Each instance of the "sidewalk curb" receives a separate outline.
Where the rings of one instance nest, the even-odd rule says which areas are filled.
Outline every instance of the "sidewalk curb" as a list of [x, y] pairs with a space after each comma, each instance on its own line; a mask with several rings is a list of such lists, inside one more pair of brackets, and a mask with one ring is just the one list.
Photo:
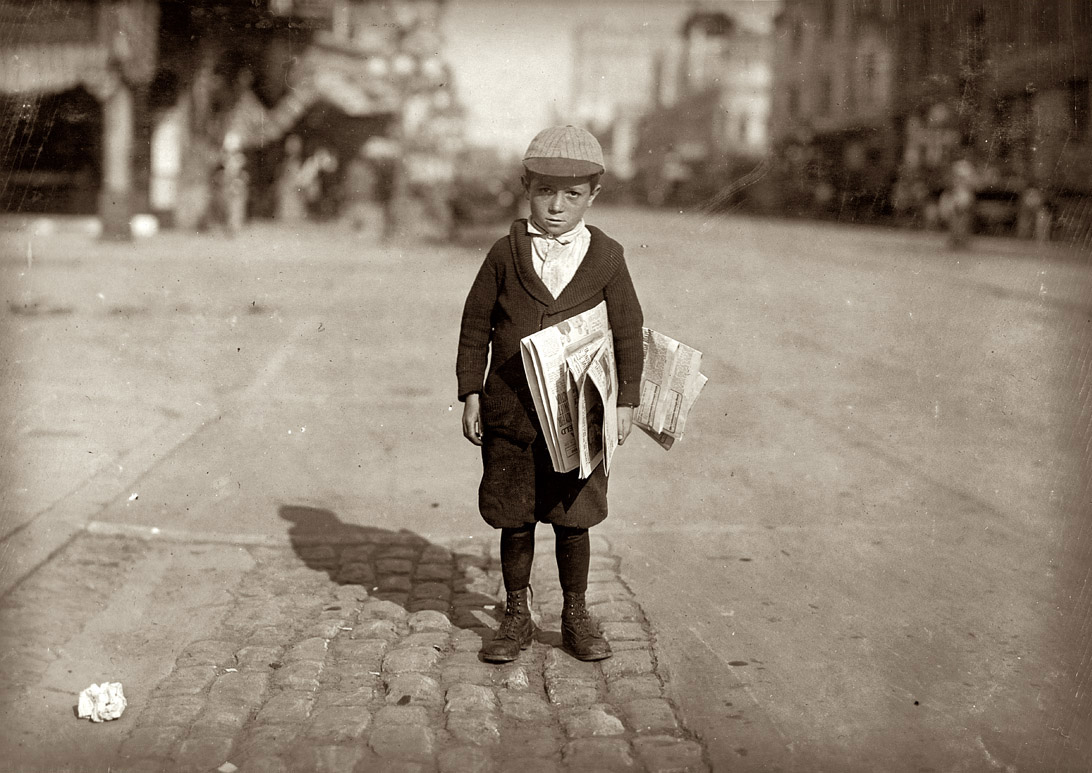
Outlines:
[[99, 470], [81, 485], [0, 541], [0, 597], [5, 596], [24, 579], [58, 552], [77, 534], [87, 528], [89, 520], [208, 423], [219, 412], [216, 406], [199, 404], [179, 418], [170, 421], [141, 444], [125, 452], [113, 463]]

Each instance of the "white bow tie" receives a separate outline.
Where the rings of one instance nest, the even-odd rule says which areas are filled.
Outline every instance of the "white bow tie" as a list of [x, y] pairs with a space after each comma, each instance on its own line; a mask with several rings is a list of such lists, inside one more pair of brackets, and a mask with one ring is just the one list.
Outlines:
[[569, 245], [574, 241], [575, 235], [571, 234], [560, 236], [556, 236], [546, 233], [540, 233], [530, 232], [531, 237], [544, 239], [549, 242], [552, 242], [563, 245]]

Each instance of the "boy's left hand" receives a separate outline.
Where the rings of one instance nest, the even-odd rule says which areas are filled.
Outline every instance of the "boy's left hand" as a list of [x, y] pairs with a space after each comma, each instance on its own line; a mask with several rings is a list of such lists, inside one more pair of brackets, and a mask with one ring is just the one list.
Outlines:
[[633, 406], [617, 406], [617, 420], [618, 444], [622, 446], [628, 437], [632, 428], [632, 422]]

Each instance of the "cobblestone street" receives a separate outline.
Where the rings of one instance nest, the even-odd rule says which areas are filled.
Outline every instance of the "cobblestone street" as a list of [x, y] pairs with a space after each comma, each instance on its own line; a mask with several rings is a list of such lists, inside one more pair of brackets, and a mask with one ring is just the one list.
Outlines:
[[[212, 637], [186, 643], [167, 676], [115, 723], [100, 727], [116, 741], [114, 759], [97, 759], [89, 769], [135, 771], [212, 771], [227, 763], [254, 773], [285, 771], [649, 771], [706, 770], [701, 748], [680, 725], [657, 668], [650, 629], [605, 540], [595, 540], [588, 598], [616, 654], [600, 664], [578, 662], [560, 649], [560, 592], [551, 560], [537, 561], [535, 609], [540, 629], [535, 645], [505, 667], [484, 663], [477, 652], [496, 624], [497, 598], [502, 596], [497, 555], [483, 540], [464, 539], [449, 545], [434, 544], [412, 533], [337, 524], [334, 514], [313, 508], [287, 508], [281, 516], [293, 522], [291, 549], [252, 542], [239, 546], [252, 565], [229, 591], [233, 601], [223, 606]], [[141, 555], [201, 548], [165, 535], [149, 541], [128, 536], [105, 524], [94, 524], [62, 554], [8, 596], [0, 612], [0, 629], [23, 632], [16, 647], [7, 642], [6, 673], [20, 675], [3, 690], [6, 712], [24, 703], [30, 686], [41, 680], [56, 650], [87, 623]], [[7, 770], [44, 770], [40, 749], [22, 747], [29, 759], [9, 759]], [[66, 600], [59, 614], [43, 618], [40, 608], [60, 596]], [[164, 574], [161, 587], [183, 586], [187, 578]], [[84, 769], [60, 760], [55, 770]], [[138, 647], [142, 630], [126, 633]], [[544, 539], [541, 552], [551, 558], [552, 546]], [[21, 720], [8, 716], [9, 729]]]

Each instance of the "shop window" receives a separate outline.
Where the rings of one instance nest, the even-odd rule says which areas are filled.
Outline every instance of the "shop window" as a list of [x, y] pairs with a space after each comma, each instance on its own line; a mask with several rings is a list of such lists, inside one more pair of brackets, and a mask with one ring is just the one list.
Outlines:
[[852, 111], [856, 109], [857, 103], [857, 60], [854, 58], [849, 60], [849, 64], [845, 72], [845, 103], [848, 110]]
[[1007, 100], [1000, 99], [995, 102], [993, 112], [993, 124], [995, 128], [993, 134], [993, 150], [998, 160], [1002, 162], [1008, 161], [1013, 156], [1013, 140], [1015, 129], [1011, 106]]
[[833, 85], [832, 80], [829, 74], [823, 74], [820, 79], [819, 108], [819, 114], [825, 116], [831, 114], [833, 103]]
[[877, 63], [875, 53], [868, 53], [865, 58], [863, 75], [865, 84], [865, 102], [870, 105], [877, 103]]
[[919, 31], [918, 62], [919, 66], [918, 70], [919, 74], [927, 74], [931, 72], [933, 51], [933, 34], [931, 24], [928, 20], [921, 23]]
[[836, 23], [836, 6], [834, 0], [823, 0], [823, 25], [824, 35], [828, 38], [833, 37]]
[[1090, 120], [1090, 84], [1088, 79], [1077, 79], [1070, 82], [1070, 93], [1072, 110], [1073, 132], [1079, 138], [1084, 138], [1089, 134]]
[[1051, 43], [1057, 41], [1060, 33], [1060, 10], [1054, 3], [1047, 3], [1038, 9], [1036, 24], [1037, 40], [1044, 43]]
[[851, 21], [853, 38], [858, 38], [862, 35], [865, 25], [879, 14], [879, 10], [876, 5], [875, 0], [856, 0], [852, 12]]
[[789, 116], [795, 118], [800, 114], [801, 103], [800, 96], [800, 87], [797, 85], [791, 85], [788, 91], [788, 110]]
[[1071, 23], [1071, 33], [1075, 36], [1083, 36], [1087, 37], [1092, 31], [1092, 3], [1082, 2], [1077, 2], [1072, 9], [1072, 14], [1069, 18]]

